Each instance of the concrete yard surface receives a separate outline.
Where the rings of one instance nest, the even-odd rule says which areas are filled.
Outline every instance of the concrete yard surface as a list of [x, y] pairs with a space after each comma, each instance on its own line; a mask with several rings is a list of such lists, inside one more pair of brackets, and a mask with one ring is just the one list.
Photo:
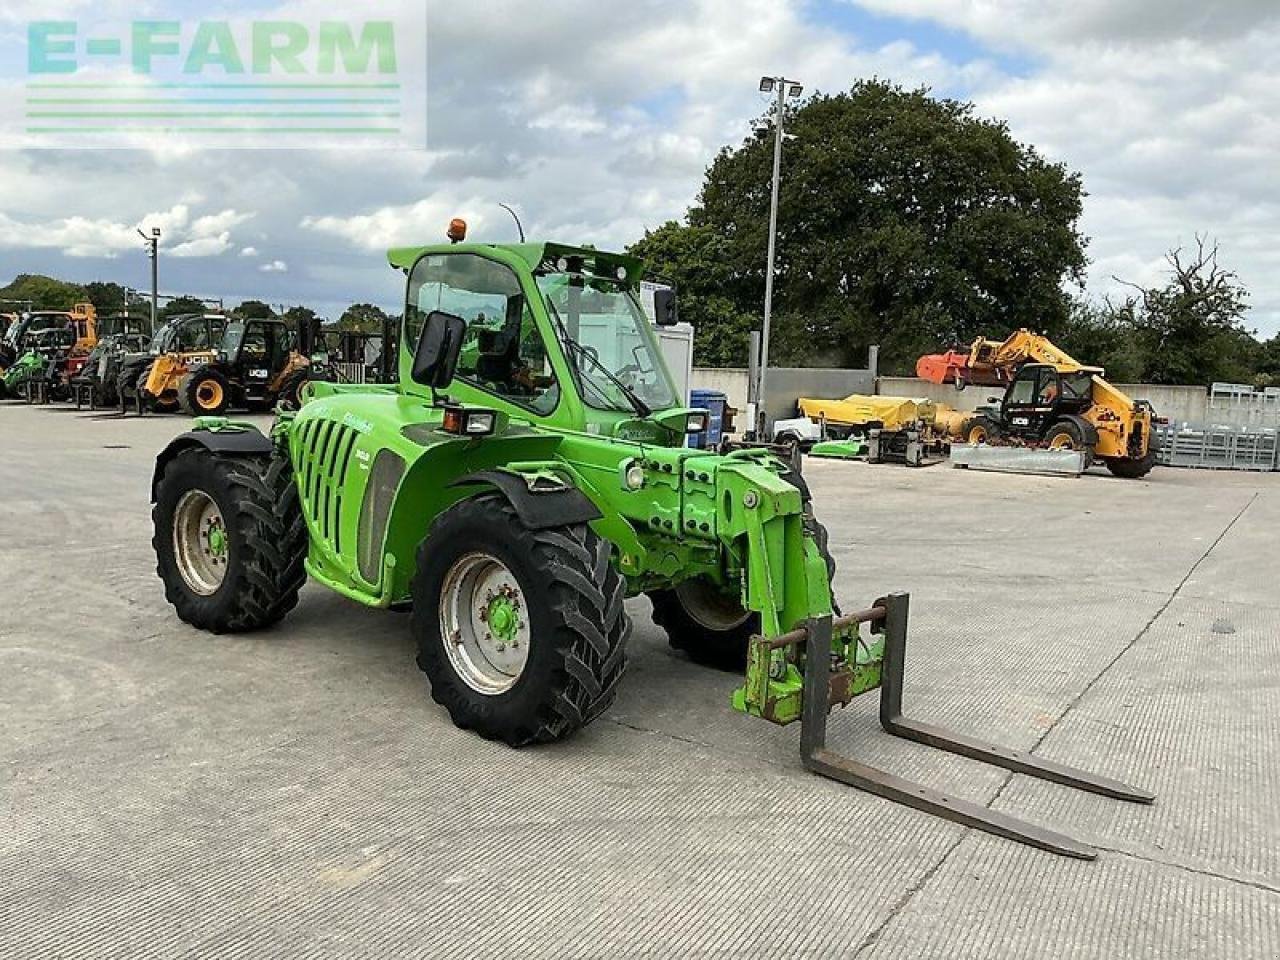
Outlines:
[[185, 422], [0, 403], [0, 763], [0, 958], [358, 957], [525, 958], [1260, 958], [1280, 957], [1280, 476], [1157, 470], [1147, 482], [1115, 480], [1101, 470], [1071, 480], [812, 460], [805, 469], [838, 564], [836, 591], [846, 611], [894, 590], [911, 591], [907, 713], [1153, 789], [1154, 806], [1125, 805], [890, 738], [877, 727], [873, 695], [832, 716], [829, 746], [857, 759], [1070, 834], [1101, 849], [1097, 862], [1064, 859], [919, 813], [804, 772], [795, 727], [778, 728], [729, 709], [737, 677], [694, 666], [668, 646], [643, 597], [627, 603], [635, 623], [629, 672], [616, 706], [579, 736], [557, 746], [515, 752], [452, 727], [416, 666], [407, 616], [366, 610], [313, 584], [281, 627], [255, 636], [212, 637], [180, 624], [164, 600], [150, 544], [149, 484], [154, 456]]

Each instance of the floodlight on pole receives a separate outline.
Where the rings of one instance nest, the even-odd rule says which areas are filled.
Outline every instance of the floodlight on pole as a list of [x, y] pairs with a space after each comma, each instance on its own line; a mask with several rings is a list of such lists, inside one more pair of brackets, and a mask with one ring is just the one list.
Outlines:
[[151, 261], [152, 294], [151, 299], [151, 328], [153, 333], [158, 327], [158, 304], [159, 300], [158, 287], [158, 246], [162, 234], [160, 228], [154, 226], [149, 237], [141, 228], [136, 231], [148, 245], [148, 255]]
[[775, 108], [775, 137], [769, 229], [764, 313], [761, 333], [760, 352], [754, 387], [755, 417], [750, 429], [757, 433], [764, 425], [764, 410], [766, 374], [769, 362], [770, 336], [773, 302], [780, 189], [782, 149], [785, 137], [784, 124], [787, 97], [797, 98], [803, 93], [803, 86], [798, 82], [782, 77], [766, 77], [761, 79], [760, 92], [768, 93], [777, 92]]

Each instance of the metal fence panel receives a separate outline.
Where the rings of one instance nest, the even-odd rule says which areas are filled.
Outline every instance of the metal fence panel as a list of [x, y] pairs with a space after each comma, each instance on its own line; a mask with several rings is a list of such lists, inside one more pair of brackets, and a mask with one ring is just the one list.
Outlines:
[[1255, 471], [1280, 471], [1280, 431], [1269, 428], [1206, 424], [1177, 423], [1160, 426], [1155, 433], [1158, 463], [1178, 467]]

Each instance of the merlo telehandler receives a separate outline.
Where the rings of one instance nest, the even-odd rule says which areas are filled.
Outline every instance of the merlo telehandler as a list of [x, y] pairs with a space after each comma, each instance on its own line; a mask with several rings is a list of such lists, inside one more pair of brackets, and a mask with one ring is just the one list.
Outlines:
[[[702, 662], [745, 665], [745, 682], [732, 698], [736, 710], [780, 724], [801, 722], [801, 754], [809, 770], [963, 824], [1067, 855], [1091, 859], [1096, 851], [1069, 837], [845, 759], [824, 744], [828, 711], [879, 688], [881, 723], [891, 733], [1042, 778], [1132, 801], [1151, 802], [1151, 793], [900, 716], [909, 598], [890, 594], [860, 612], [838, 616], [830, 587], [834, 564], [802, 478], [766, 450], [714, 454], [685, 447], [686, 435], [706, 428], [707, 411], [688, 408], [676, 391], [638, 297], [644, 264], [627, 256], [554, 243], [458, 244], [391, 250], [389, 262], [408, 277], [397, 382], [387, 385], [310, 384], [301, 410], [279, 413], [270, 434], [223, 418], [203, 418], [159, 454], [152, 479], [154, 547], [167, 598], [184, 621], [214, 633], [250, 631], [276, 624], [293, 608], [308, 577], [371, 609], [411, 609], [418, 664], [455, 724], [515, 747], [564, 739], [609, 709], [626, 668], [630, 622], [623, 600], [646, 593], [672, 644]], [[664, 290], [654, 300], [659, 324], [676, 322], [675, 293]]]

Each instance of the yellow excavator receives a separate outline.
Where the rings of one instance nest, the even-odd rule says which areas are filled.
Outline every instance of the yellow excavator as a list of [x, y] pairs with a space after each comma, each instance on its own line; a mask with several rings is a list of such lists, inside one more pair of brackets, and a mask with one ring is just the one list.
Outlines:
[[1086, 466], [1099, 458], [1117, 477], [1137, 479], [1148, 475], [1157, 462], [1152, 440], [1153, 411], [1149, 402], [1133, 399], [1106, 380], [1104, 369], [1081, 364], [1041, 335], [1023, 328], [1002, 342], [979, 338], [967, 352], [956, 351], [920, 357], [916, 375], [935, 384], [953, 384], [960, 390], [969, 385], [1005, 387], [1005, 394], [999, 405], [982, 408], [964, 423], [957, 438], [968, 443], [1007, 444], [1059, 450], [1078, 450], [1085, 454]]

